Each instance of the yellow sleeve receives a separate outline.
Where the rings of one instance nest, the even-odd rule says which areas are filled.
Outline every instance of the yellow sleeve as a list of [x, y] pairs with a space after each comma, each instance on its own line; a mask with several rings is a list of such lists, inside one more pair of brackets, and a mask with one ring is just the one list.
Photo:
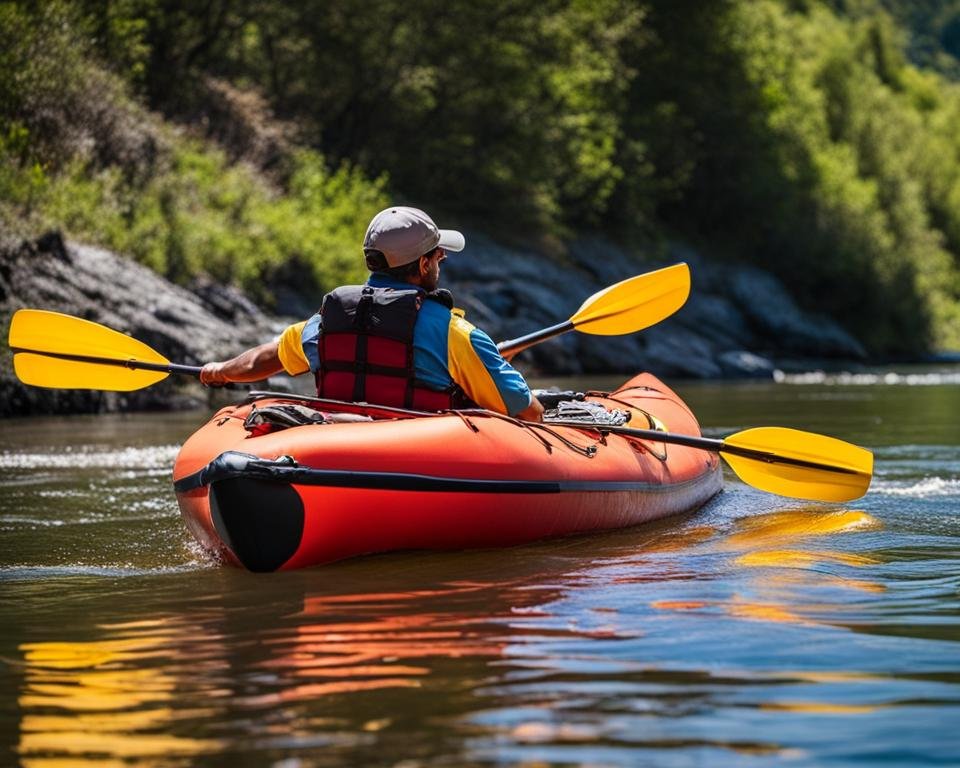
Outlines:
[[475, 327], [463, 317], [462, 312], [453, 311], [448, 330], [448, 369], [452, 379], [462, 388], [467, 396], [480, 407], [506, 415], [508, 411], [491, 374], [477, 354], [471, 342], [471, 333]]
[[286, 373], [293, 376], [308, 372], [310, 369], [308, 361], [303, 351], [301, 337], [306, 321], [287, 327], [280, 336], [278, 350], [278, 355]]

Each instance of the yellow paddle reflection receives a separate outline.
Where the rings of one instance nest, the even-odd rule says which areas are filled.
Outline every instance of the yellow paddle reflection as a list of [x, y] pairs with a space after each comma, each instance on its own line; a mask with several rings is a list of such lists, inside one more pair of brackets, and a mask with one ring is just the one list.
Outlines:
[[854, 510], [824, 510], [804, 508], [754, 516], [736, 521], [733, 531], [726, 535], [705, 537], [705, 529], [698, 529], [697, 544], [712, 551], [737, 553], [732, 561], [734, 566], [758, 571], [756, 577], [749, 580], [746, 592], [721, 601], [681, 600], [656, 600], [651, 606], [659, 610], [722, 613], [747, 620], [804, 625], [820, 624], [823, 620], [810, 617], [836, 608], [784, 599], [825, 586], [875, 593], [885, 591], [883, 585], [867, 579], [853, 578], [823, 571], [819, 566], [826, 565], [859, 568], [876, 564], [878, 560], [869, 556], [813, 547], [813, 541], [822, 542], [825, 537], [877, 528], [880, 524], [866, 512]]
[[799, 568], [809, 567], [819, 562], [828, 562], [856, 567], [876, 564], [879, 561], [872, 557], [840, 552], [775, 549], [749, 553], [739, 556], [736, 560], [736, 564], [748, 567], [776, 567]]
[[[846, 703], [803, 700], [782, 700], [760, 703], [759, 708], [764, 710], [833, 715], [850, 715], [867, 714], [882, 708], [895, 705], [888, 704]], [[798, 670], [780, 674], [785, 677], [805, 682], [824, 684], [842, 683], [848, 686], [860, 684], [865, 685], [884, 681], [884, 676], [860, 672]]]
[[836, 510], [826, 511], [802, 509], [785, 511], [741, 519], [737, 523], [737, 530], [725, 540], [728, 546], [747, 548], [759, 546], [769, 547], [777, 546], [777, 542], [862, 530], [879, 526], [875, 518], [864, 512], [853, 510]]
[[128, 760], [165, 761], [213, 753], [220, 749], [219, 741], [174, 735], [174, 724], [214, 714], [215, 709], [187, 709], [174, 707], [179, 686], [178, 667], [169, 665], [175, 639], [174, 629], [161, 620], [131, 625], [117, 625], [101, 628], [124, 635], [133, 630], [133, 636], [81, 642], [38, 642], [21, 644], [24, 682], [18, 700], [22, 714], [18, 751], [22, 767], [35, 768], [129, 765]]

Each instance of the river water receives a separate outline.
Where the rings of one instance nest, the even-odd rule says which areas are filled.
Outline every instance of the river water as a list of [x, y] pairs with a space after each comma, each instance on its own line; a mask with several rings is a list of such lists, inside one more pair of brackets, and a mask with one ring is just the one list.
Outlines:
[[569, 766], [960, 765], [960, 369], [845, 377], [808, 376], [761, 384], [676, 384], [712, 436], [772, 423], [831, 434], [875, 450], [877, 475], [866, 498], [846, 505], [797, 502], [750, 489], [728, 473], [725, 491], [697, 513], [635, 529], [494, 551], [390, 554], [290, 574], [255, 575], [216, 565], [195, 545], [181, 523], [169, 479], [178, 444], [206, 418], [204, 413], [13, 420], [0, 425], [0, 765], [52, 766], [447, 766], [480, 765]]

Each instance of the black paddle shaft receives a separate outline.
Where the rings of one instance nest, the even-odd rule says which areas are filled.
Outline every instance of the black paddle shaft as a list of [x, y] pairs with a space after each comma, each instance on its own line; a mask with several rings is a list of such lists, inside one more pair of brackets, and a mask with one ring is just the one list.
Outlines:
[[517, 353], [540, 342], [575, 329], [574, 323], [568, 320], [562, 323], [513, 339], [502, 342], [497, 346], [501, 354], [510, 353]]
[[169, 363], [165, 364], [145, 362], [132, 359], [126, 360], [122, 359], [45, 351], [20, 348], [13, 348], [12, 353], [29, 353], [57, 359], [87, 363], [108, 365], [136, 370], [144, 370], [189, 375], [198, 377], [202, 368], [195, 366], [189, 366]]
[[554, 421], [549, 423], [560, 425], [591, 429], [658, 442], [685, 446], [717, 453], [726, 453], [771, 464], [787, 464], [795, 466], [828, 471], [843, 474], [858, 474], [855, 470], [786, 456], [781, 456], [771, 452], [728, 445], [721, 439], [681, 435], [653, 430], [598, 424], [578, 424]]

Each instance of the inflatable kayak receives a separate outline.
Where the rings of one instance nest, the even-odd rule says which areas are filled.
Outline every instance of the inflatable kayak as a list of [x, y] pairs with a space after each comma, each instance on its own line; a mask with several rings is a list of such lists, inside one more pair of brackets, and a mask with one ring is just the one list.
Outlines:
[[[261, 572], [307, 567], [364, 554], [400, 550], [484, 548], [515, 545], [539, 539], [631, 526], [699, 508], [721, 489], [721, 474], [716, 453], [609, 433], [595, 426], [598, 412], [632, 426], [698, 435], [699, 427], [688, 407], [653, 375], [640, 374], [612, 393], [586, 393], [573, 408], [573, 420], [563, 423], [563, 406], [552, 412], [554, 424], [531, 424], [481, 410], [428, 413], [290, 395], [252, 393], [245, 401], [222, 409], [184, 443], [174, 466], [174, 486], [185, 524], [202, 545], [231, 563]], [[590, 427], [577, 427], [576, 408], [590, 408]]]

